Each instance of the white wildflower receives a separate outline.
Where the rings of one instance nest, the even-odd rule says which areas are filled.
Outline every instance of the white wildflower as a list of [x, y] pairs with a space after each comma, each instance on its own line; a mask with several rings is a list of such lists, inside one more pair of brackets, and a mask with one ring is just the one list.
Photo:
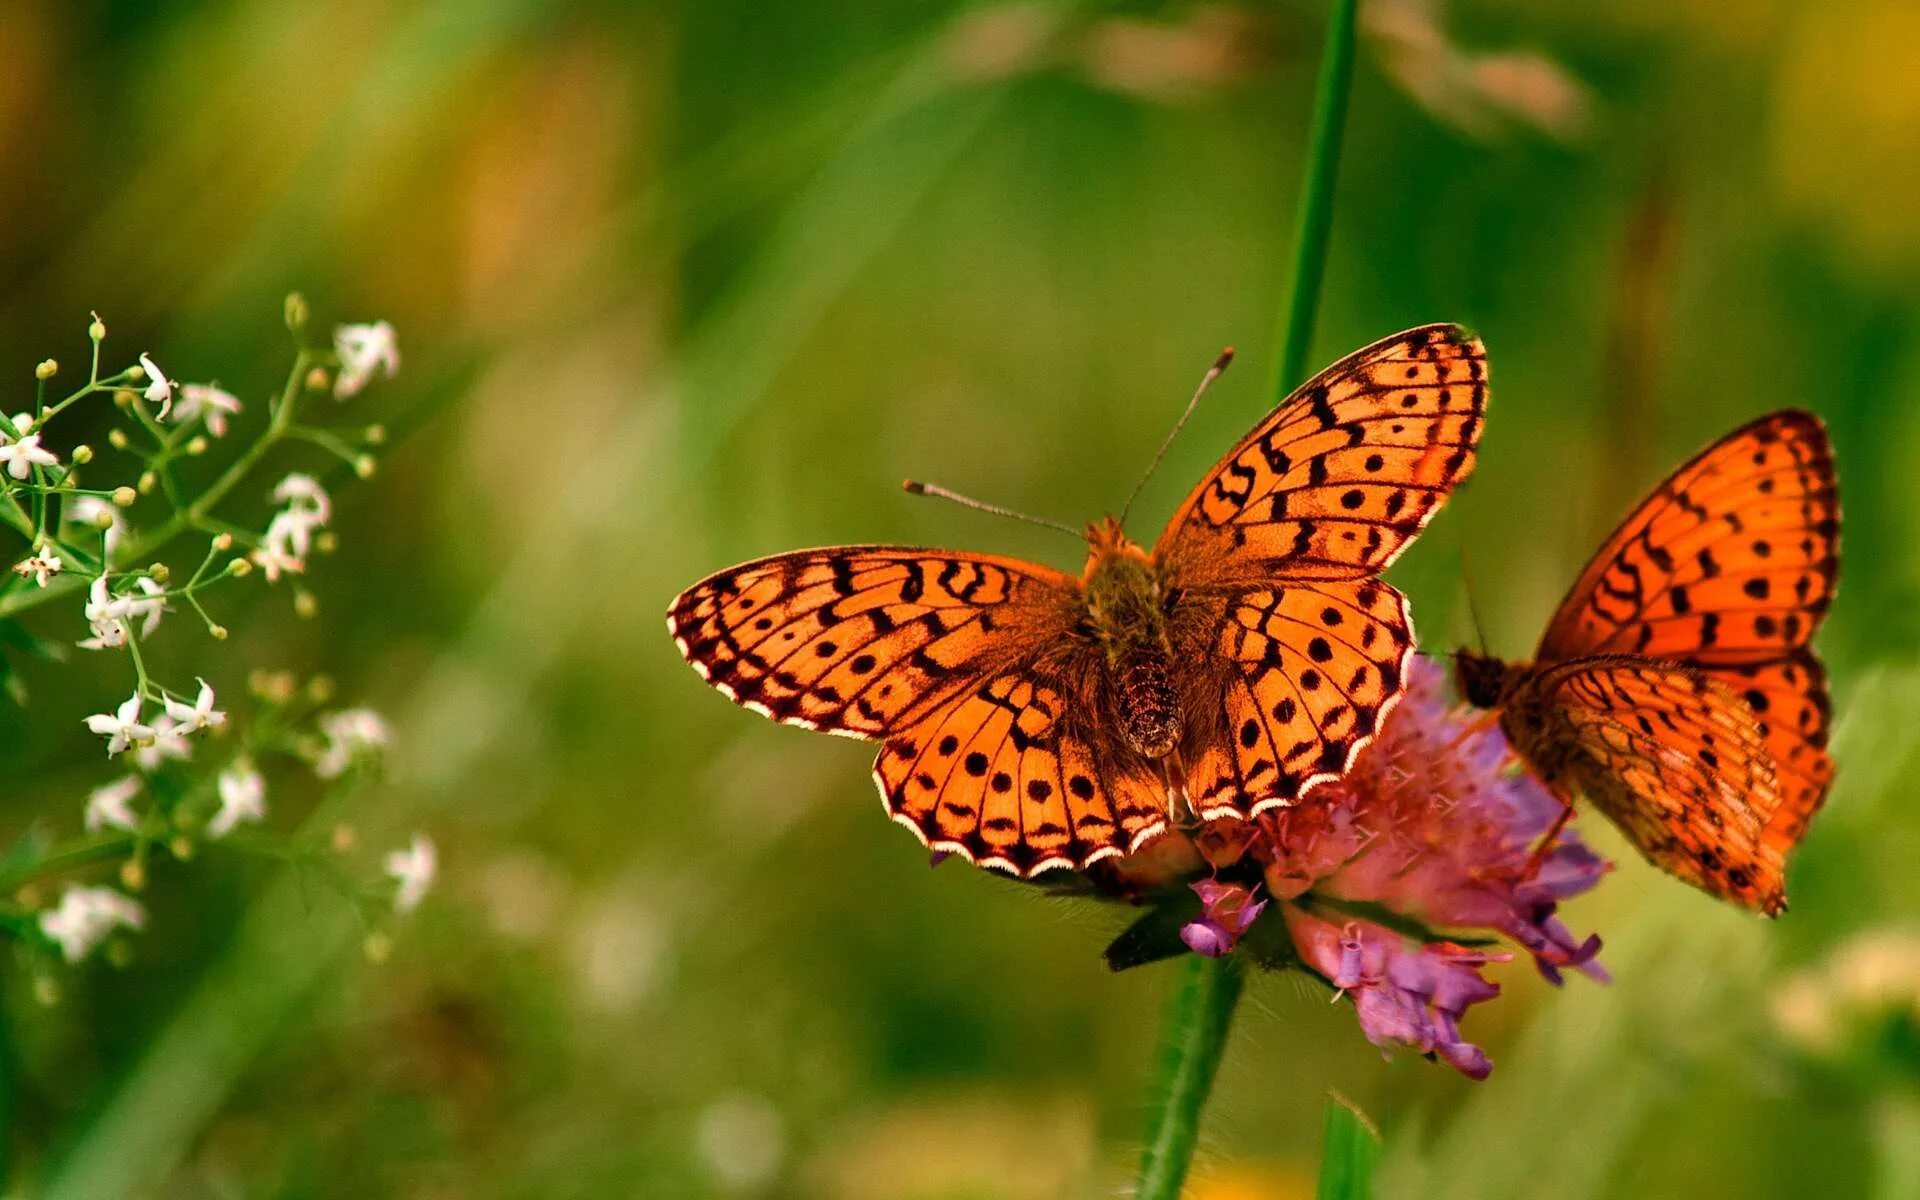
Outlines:
[[180, 389], [179, 401], [174, 410], [174, 420], [182, 425], [203, 419], [209, 432], [216, 437], [223, 437], [227, 430], [227, 417], [241, 411], [242, 405], [237, 397], [216, 385], [206, 384], [183, 384]]
[[70, 887], [64, 892], [58, 907], [40, 913], [38, 920], [42, 933], [60, 946], [64, 958], [70, 963], [78, 962], [118, 927], [137, 929], [145, 926], [146, 912], [141, 905], [118, 891], [102, 887]]
[[136, 691], [111, 714], [94, 714], [85, 718], [85, 725], [96, 734], [108, 738], [108, 753], [110, 757], [120, 753], [137, 743], [143, 743], [153, 738], [155, 729], [140, 722], [142, 704], [141, 695]]
[[299, 512], [310, 517], [320, 524], [326, 524], [331, 518], [331, 502], [328, 494], [316, 479], [302, 473], [289, 473], [276, 486], [272, 495], [275, 500], [289, 506], [290, 511]]
[[131, 832], [137, 829], [140, 818], [131, 810], [130, 801], [142, 791], [143, 781], [136, 775], [127, 775], [117, 781], [94, 789], [90, 792], [84, 811], [84, 827], [89, 832], [96, 832], [103, 828], [115, 828]]
[[20, 413], [12, 416], [12, 425], [18, 436], [0, 445], [0, 462], [5, 464], [7, 471], [15, 481], [28, 479], [34, 466], [53, 466], [58, 464], [58, 457], [42, 447], [40, 432], [26, 432], [33, 423], [32, 414]]
[[335, 350], [340, 361], [335, 383], [335, 398], [344, 400], [358, 394], [377, 373], [390, 379], [398, 372], [400, 360], [394, 328], [385, 320], [373, 323], [343, 325], [336, 328], [334, 339]]
[[386, 860], [386, 873], [399, 881], [394, 902], [397, 911], [404, 914], [413, 911], [425, 896], [437, 874], [437, 850], [430, 838], [416, 833], [407, 849], [388, 853]]
[[173, 400], [173, 384], [146, 353], [142, 353], [139, 358], [139, 362], [149, 382], [143, 394], [147, 401], [160, 405], [158, 419], [165, 420], [169, 417]]
[[265, 543], [250, 554], [252, 561], [263, 570], [269, 584], [277, 582], [282, 574], [304, 574], [305, 563], [284, 540], [276, 539]]
[[165, 588], [148, 576], [140, 576], [134, 584], [141, 596], [124, 597], [127, 616], [130, 621], [144, 619], [139, 635], [144, 639], [153, 633], [166, 609], [164, 598]]
[[71, 522], [105, 530], [104, 543], [107, 554], [110, 558], [127, 533], [127, 523], [120, 510], [109, 501], [99, 496], [83, 496], [72, 499], [66, 510], [67, 519]]
[[43, 543], [33, 555], [14, 564], [13, 571], [22, 577], [34, 579], [37, 585], [42, 588], [46, 587], [51, 577], [60, 573], [63, 568], [63, 561], [48, 544]]
[[200, 687], [194, 703], [190, 705], [171, 696], [164, 698], [164, 705], [167, 715], [179, 725], [183, 733], [187, 734], [224, 727], [227, 719], [226, 713], [214, 708], [215, 692], [204, 679], [199, 679]]
[[152, 724], [150, 738], [134, 750], [134, 758], [137, 768], [148, 773], [156, 772], [169, 760], [187, 761], [192, 755], [192, 746], [187, 737], [188, 730], [171, 716], [161, 715]]
[[358, 756], [386, 749], [392, 742], [391, 730], [383, 718], [373, 710], [361, 708], [340, 711], [323, 717], [319, 725], [327, 743], [313, 767], [322, 779], [332, 779], [342, 775]]
[[263, 820], [265, 815], [265, 781], [249, 761], [243, 759], [219, 774], [217, 784], [220, 807], [207, 826], [207, 834], [214, 838], [223, 837], [241, 823], [254, 823]]

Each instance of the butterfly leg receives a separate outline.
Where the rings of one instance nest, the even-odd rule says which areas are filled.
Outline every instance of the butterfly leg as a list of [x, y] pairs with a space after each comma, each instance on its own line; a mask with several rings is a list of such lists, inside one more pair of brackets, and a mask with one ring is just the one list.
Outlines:
[[1499, 719], [1499, 709], [1487, 709], [1478, 715], [1459, 732], [1447, 745], [1444, 752], [1450, 754], [1471, 738], [1484, 733], [1496, 725]]
[[1199, 816], [1194, 812], [1187, 788], [1186, 775], [1177, 750], [1159, 760], [1161, 777], [1165, 786], [1168, 820], [1171, 826], [1182, 829], [1192, 828], [1200, 824]]
[[1544, 835], [1536, 845], [1522, 873], [1522, 878], [1529, 878], [1535, 875], [1552, 852], [1560, 834], [1574, 814], [1573, 798], [1570, 790], [1559, 782], [1548, 780], [1547, 788], [1561, 804], [1561, 809]]

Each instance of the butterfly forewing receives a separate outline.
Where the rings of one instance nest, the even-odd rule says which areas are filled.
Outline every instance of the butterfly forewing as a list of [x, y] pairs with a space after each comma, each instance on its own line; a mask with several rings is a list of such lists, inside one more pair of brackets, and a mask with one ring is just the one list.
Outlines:
[[1361, 579], [1381, 573], [1430, 519], [1452, 488], [1472, 472], [1487, 396], [1484, 350], [1478, 340], [1456, 326], [1435, 324], [1382, 340], [1334, 364], [1292, 394], [1211, 471], [1182, 504], [1161, 535], [1155, 554], [1172, 574], [1260, 579]]
[[1534, 685], [1546, 711], [1566, 726], [1563, 734], [1554, 720], [1533, 729], [1510, 711], [1506, 729], [1533, 761], [1555, 761], [1556, 748], [1526, 745], [1532, 738], [1570, 737], [1579, 754], [1570, 760], [1582, 789], [1653, 864], [1719, 897], [1771, 914], [1784, 907], [1784, 869], [1780, 850], [1764, 836], [1764, 816], [1780, 806], [1776, 771], [1751, 711], [1736, 696], [1701, 673], [1624, 656], [1601, 656], [1574, 660], [1543, 671]]
[[682, 654], [724, 696], [773, 720], [873, 740], [909, 728], [953, 694], [977, 685], [995, 670], [1032, 654], [1064, 630], [1076, 584], [1056, 571], [1008, 559], [874, 545], [804, 551], [758, 560], [714, 575], [682, 593], [669, 609], [668, 626]]

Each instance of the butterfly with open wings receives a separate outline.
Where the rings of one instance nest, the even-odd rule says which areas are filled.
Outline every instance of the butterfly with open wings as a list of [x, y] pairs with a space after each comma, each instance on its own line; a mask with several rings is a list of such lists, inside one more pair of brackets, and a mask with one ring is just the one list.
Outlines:
[[1217, 464], [1180, 506], [1150, 551], [1132, 541], [1113, 517], [1087, 526], [1088, 555], [1080, 578], [1012, 558], [893, 546], [851, 546], [793, 552], [735, 566], [696, 584], [671, 602], [667, 625], [684, 658], [725, 697], [781, 723], [883, 743], [873, 771], [888, 813], [933, 848], [1024, 877], [1134, 851], [1183, 818], [1253, 817], [1343, 773], [1401, 695], [1414, 636], [1404, 596], [1378, 578], [1473, 468], [1488, 391], [1481, 344], [1457, 326], [1431, 325], [1389, 337], [1335, 363], [1291, 394]]
[[1825, 673], [1809, 644], [1834, 595], [1838, 571], [1839, 508], [1832, 450], [1818, 417], [1787, 409], [1760, 418], [1719, 440], [1673, 473], [1605, 541], [1551, 619], [1532, 663], [1511, 663], [1463, 650], [1456, 657], [1462, 693], [1473, 704], [1495, 709], [1512, 745], [1564, 802], [1579, 789], [1656, 865], [1716, 896], [1774, 916], [1785, 908], [1784, 860], [1824, 800], [1834, 769], [1825, 748], [1831, 712]]

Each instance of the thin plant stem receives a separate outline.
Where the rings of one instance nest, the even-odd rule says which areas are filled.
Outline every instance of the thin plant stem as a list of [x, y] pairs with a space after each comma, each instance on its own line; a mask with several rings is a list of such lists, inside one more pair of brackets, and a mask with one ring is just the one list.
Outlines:
[[1159, 1061], [1150, 1101], [1148, 1141], [1143, 1152], [1136, 1195], [1139, 1200], [1178, 1200], [1198, 1139], [1200, 1118], [1218, 1068], [1244, 982], [1244, 970], [1238, 957], [1204, 958], [1194, 954], [1183, 961], [1181, 978], [1165, 1009]]
[[1294, 272], [1290, 298], [1280, 327], [1280, 347], [1269, 390], [1274, 405], [1304, 379], [1325, 268], [1333, 210], [1333, 195], [1354, 68], [1357, 0], [1334, 0], [1317, 86], [1308, 155], [1296, 226]]
[[[1149, 1098], [1147, 1135], [1136, 1192], [1137, 1200], [1178, 1200], [1197, 1142], [1201, 1116], [1219, 1066], [1244, 982], [1244, 968], [1237, 957], [1205, 958], [1195, 955], [1184, 960], [1181, 977], [1163, 1013], [1160, 1060]], [[1304, 371], [1324, 272], [1332, 217], [1332, 198], [1353, 71], [1357, 0], [1334, 0], [1320, 69], [1297, 230], [1293, 279], [1280, 330], [1281, 345], [1271, 389], [1276, 404], [1299, 380]]]

